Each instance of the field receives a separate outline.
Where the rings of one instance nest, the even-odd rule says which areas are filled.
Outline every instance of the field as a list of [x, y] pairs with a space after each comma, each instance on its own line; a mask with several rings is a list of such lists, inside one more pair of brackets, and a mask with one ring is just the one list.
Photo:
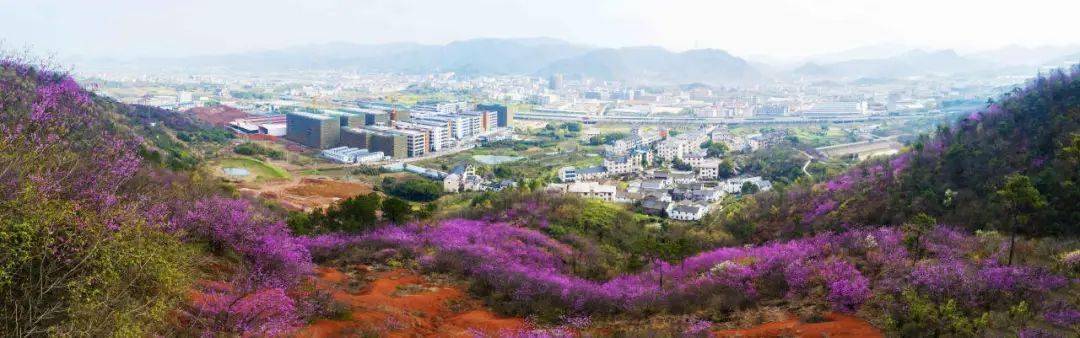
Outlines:
[[262, 161], [253, 158], [245, 157], [234, 157], [216, 161], [213, 166], [215, 174], [224, 175], [221, 169], [228, 168], [240, 168], [245, 169], [251, 174], [246, 177], [228, 177], [231, 179], [237, 179], [243, 181], [264, 181], [271, 180], [290, 179], [291, 175], [283, 169]]

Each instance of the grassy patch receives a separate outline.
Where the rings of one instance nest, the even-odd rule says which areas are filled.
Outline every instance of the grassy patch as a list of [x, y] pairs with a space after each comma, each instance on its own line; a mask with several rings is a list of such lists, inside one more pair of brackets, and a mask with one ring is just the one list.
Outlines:
[[285, 170], [268, 163], [255, 159], [247, 157], [234, 157], [217, 161], [218, 168], [242, 168], [247, 169], [255, 180], [289, 179], [292, 176]]

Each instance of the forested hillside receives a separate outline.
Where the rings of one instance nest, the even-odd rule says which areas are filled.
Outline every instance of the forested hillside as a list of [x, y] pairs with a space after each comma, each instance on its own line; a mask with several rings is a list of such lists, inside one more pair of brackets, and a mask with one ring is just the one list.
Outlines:
[[[940, 222], [972, 230], [994, 230], [1040, 236], [1080, 234], [1080, 97], [1080, 82], [1075, 69], [1069, 73], [1058, 71], [1036, 78], [1026, 87], [1017, 89], [949, 126], [942, 126], [930, 135], [923, 135], [902, 153], [889, 158], [872, 160], [824, 183], [796, 186], [757, 195], [739, 208], [729, 210], [724, 226], [742, 238], [758, 241], [794, 237], [826, 230], [840, 230], [853, 225], [901, 225], [921, 214], [931, 216]], [[1010, 180], [1029, 183], [1042, 203], [1022, 206], [1005, 191]]]

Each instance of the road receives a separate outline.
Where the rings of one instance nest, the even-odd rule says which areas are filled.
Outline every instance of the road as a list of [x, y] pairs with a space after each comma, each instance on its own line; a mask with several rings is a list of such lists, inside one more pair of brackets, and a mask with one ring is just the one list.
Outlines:
[[802, 166], [802, 170], [808, 177], [813, 178], [813, 176], [809, 173], [807, 169], [809, 165], [813, 160], [813, 156], [812, 156], [808, 153], [802, 150], [799, 151], [804, 155], [808, 157], [808, 159], [804, 165]]

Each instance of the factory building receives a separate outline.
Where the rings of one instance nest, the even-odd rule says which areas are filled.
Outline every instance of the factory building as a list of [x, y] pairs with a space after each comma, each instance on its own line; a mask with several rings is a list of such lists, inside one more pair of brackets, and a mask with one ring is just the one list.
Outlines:
[[390, 114], [386, 112], [378, 111], [380, 112], [373, 112], [365, 113], [365, 125], [370, 126], [390, 126]]
[[341, 127], [339, 118], [331, 116], [314, 114], [305, 112], [291, 112], [286, 115], [286, 138], [297, 143], [313, 148], [324, 149], [336, 146], [339, 141]]
[[356, 148], [366, 149], [370, 143], [370, 133], [366, 133], [363, 129], [354, 127], [345, 127], [341, 129], [340, 138], [340, 145]]
[[369, 144], [367, 149], [372, 152], [381, 152], [390, 157], [399, 159], [408, 157], [408, 140], [404, 134], [392, 132], [393, 130], [383, 128], [377, 129], [373, 129], [369, 127], [364, 131], [371, 134]]
[[340, 126], [345, 127], [347, 126], [350, 127], [362, 126], [364, 123], [364, 115], [351, 112], [349, 112], [327, 109], [323, 109], [319, 111], [324, 115], [336, 117], [340, 118]]

